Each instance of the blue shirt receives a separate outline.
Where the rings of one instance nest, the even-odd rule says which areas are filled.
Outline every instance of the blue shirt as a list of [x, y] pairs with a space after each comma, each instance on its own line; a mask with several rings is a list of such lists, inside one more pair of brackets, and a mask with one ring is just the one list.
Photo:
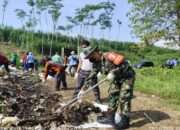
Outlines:
[[30, 53], [27, 57], [27, 63], [34, 63], [34, 56], [31, 54]]
[[76, 55], [72, 55], [68, 57], [68, 61], [69, 65], [77, 65], [78, 63], [78, 59]]

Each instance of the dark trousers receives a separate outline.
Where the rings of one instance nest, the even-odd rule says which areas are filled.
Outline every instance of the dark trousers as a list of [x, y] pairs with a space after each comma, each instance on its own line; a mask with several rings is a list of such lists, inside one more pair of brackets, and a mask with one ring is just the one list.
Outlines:
[[[86, 85], [88, 84], [85, 84], [86, 80], [90, 74], [90, 71], [88, 71], [80, 70], [79, 74], [78, 75], [77, 83], [75, 88], [74, 97], [76, 97], [79, 92], [84, 85]], [[100, 100], [100, 91], [98, 86], [93, 89], [93, 90], [96, 100]], [[97, 78], [92, 78], [90, 82], [91, 82], [89, 85], [92, 86], [96, 84], [97, 84]]]
[[66, 75], [65, 72], [61, 72], [60, 74], [56, 75], [56, 90], [60, 90], [61, 86], [61, 82], [63, 84], [63, 88], [66, 89], [67, 89]]

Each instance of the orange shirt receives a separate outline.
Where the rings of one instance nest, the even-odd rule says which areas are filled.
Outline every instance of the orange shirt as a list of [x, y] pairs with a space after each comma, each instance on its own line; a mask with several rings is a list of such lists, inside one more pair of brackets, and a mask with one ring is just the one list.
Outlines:
[[46, 80], [49, 72], [54, 72], [52, 73], [58, 74], [65, 71], [65, 70], [64, 66], [61, 66], [61, 65], [50, 62], [47, 62], [45, 66], [45, 78]]

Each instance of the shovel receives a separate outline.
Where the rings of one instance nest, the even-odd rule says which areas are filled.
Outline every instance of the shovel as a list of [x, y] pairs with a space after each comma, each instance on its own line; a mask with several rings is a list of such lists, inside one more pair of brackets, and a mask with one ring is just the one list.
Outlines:
[[101, 84], [107, 80], [107, 78], [105, 78], [103, 79], [96, 84], [86, 90], [80, 97], [76, 97], [71, 100], [66, 103], [68, 104], [66, 104], [61, 108], [60, 112], [63, 112], [65, 109], [67, 107], [74, 103], [76, 103], [76, 101], [77, 101], [81, 98], [86, 94], [90, 92], [90, 91]]

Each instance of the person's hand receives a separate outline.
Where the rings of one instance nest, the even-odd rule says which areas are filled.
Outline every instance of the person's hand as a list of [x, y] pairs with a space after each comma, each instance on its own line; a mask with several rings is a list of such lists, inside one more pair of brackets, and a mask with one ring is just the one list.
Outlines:
[[114, 80], [115, 76], [113, 72], [111, 71], [112, 72], [108, 73], [107, 78], [107, 80], [112, 81]]
[[74, 76], [75, 81], [78, 77], [78, 73], [76, 72]]

